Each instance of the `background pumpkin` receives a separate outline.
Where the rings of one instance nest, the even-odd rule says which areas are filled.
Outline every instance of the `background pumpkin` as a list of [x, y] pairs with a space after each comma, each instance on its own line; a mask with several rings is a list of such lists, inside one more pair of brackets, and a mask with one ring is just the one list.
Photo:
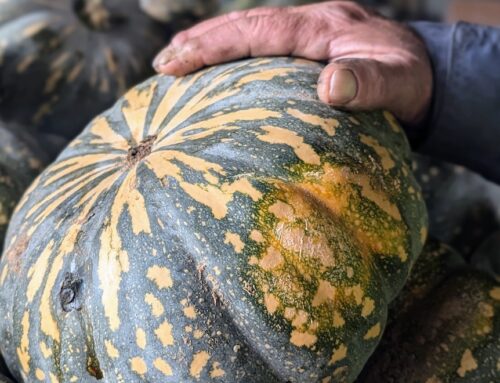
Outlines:
[[453, 273], [415, 305], [404, 315], [387, 328], [379, 347], [365, 369], [359, 383], [390, 383], [401, 382], [410, 383], [433, 382], [453, 383], [458, 382], [476, 383], [497, 382], [500, 378], [499, 360], [500, 352], [500, 285], [487, 275], [470, 269]]
[[421, 186], [423, 195], [429, 212], [429, 233], [439, 240], [457, 249], [469, 260], [482, 244], [500, 230], [500, 186], [488, 181], [479, 175], [465, 168], [422, 155], [414, 154], [413, 167], [416, 179]]
[[404, 287], [395, 300], [391, 302], [389, 312], [388, 323], [398, 322], [422, 300], [435, 290], [452, 272], [465, 266], [465, 262], [462, 256], [449, 246], [433, 238], [429, 238], [422, 252], [419, 256]]
[[426, 210], [413, 176], [408, 141], [389, 113], [348, 113], [334, 110], [316, 99], [316, 82], [322, 66], [313, 62], [283, 58], [250, 60], [213, 67], [182, 79], [158, 76], [129, 91], [111, 110], [96, 118], [29, 189], [14, 215], [0, 267], [0, 316], [7, 318], [0, 325], [1, 351], [16, 378], [32, 381], [49, 377], [58, 382], [104, 380], [108, 382], [166, 381], [181, 382], [336, 382], [353, 381], [378, 342], [386, 321], [387, 305], [401, 289], [426, 237]]
[[218, 8], [218, 0], [185, 0], [181, 1], [169, 0], [139, 0], [141, 9], [154, 19], [164, 23], [179, 22], [176, 20], [199, 20], [215, 13]]
[[23, 192], [35, 177], [43, 168], [44, 164], [47, 160], [46, 156], [38, 146], [34, 139], [21, 128], [15, 125], [7, 124], [0, 122], [0, 227], [0, 249], [3, 249], [3, 242], [11, 214], [14, 209], [15, 205], [20, 198]]
[[32, 126], [46, 133], [52, 133], [73, 138], [96, 115], [111, 105], [130, 86], [142, 80], [152, 73], [151, 60], [156, 52], [165, 44], [169, 36], [167, 28], [154, 22], [138, 8], [138, 0], [5, 0], [0, 2], [0, 64], [2, 68], [0, 75], [0, 118], [6, 121], [15, 121], [27, 126]]

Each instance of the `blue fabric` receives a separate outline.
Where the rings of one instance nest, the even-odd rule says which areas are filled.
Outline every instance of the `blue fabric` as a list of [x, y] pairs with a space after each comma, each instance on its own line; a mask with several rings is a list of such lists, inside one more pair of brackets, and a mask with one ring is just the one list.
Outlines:
[[409, 24], [424, 41], [428, 49], [433, 67], [434, 81], [434, 91], [432, 105], [428, 119], [418, 129], [417, 135], [413, 130], [410, 135], [418, 151], [449, 161], [463, 165], [500, 184], [500, 28], [487, 27], [460, 22], [453, 25], [425, 22], [415, 22]]

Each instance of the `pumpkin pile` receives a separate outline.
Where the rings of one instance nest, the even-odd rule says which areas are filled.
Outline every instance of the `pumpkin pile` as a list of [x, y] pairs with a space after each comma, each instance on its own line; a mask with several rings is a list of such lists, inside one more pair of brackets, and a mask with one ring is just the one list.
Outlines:
[[[467, 172], [411, 153], [405, 134], [389, 112], [351, 113], [333, 109], [317, 100], [316, 82], [323, 65], [309, 61], [282, 57], [245, 60], [208, 68], [183, 78], [154, 76], [123, 94], [127, 88], [150, 74], [150, 60], [173, 30], [226, 7], [241, 8], [255, 3], [214, 1], [94, 0], [0, 0], [0, 5], [0, 125], [0, 245], [9, 224], [0, 265], [0, 347], [0, 382], [114, 382], [399, 383], [500, 382], [500, 280], [491, 254], [496, 242], [478, 246], [487, 238], [495, 240], [500, 189]], [[456, 232], [473, 218], [478, 223], [471, 235]], [[58, 158], [31, 183], [56, 153]], [[464, 203], [455, 186], [471, 197]], [[490, 205], [478, 212], [479, 200]], [[59, 154], [66, 139], [72, 142]], [[442, 242], [457, 246], [460, 254]], [[438, 240], [428, 239], [428, 229]], [[446, 225], [451, 214], [454, 226]]]

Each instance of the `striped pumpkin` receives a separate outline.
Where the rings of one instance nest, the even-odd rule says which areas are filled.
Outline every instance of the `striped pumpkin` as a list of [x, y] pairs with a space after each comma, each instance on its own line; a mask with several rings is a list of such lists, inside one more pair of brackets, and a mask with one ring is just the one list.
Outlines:
[[0, 316], [7, 318], [0, 325], [4, 342], [0, 348], [15, 377], [31, 382], [47, 379], [59, 382], [103, 380], [107, 382], [336, 382], [353, 381], [378, 342], [386, 322], [387, 308], [402, 287], [426, 237], [426, 210], [412, 173], [409, 147], [404, 134], [390, 114], [381, 112], [351, 114], [331, 109], [316, 98], [316, 83], [323, 65], [286, 58], [248, 60], [210, 68], [185, 78], [155, 77], [128, 92], [113, 108], [95, 119], [30, 188], [18, 206], [10, 228], [0, 268]]
[[164, 28], [151, 21], [138, 7], [138, 0], [2, 0], [0, 4], [0, 111], [0, 118], [6, 121], [16, 121], [27, 126], [33, 126], [44, 132], [54, 133], [73, 138], [95, 115], [111, 105], [130, 86], [144, 79], [152, 72], [150, 62], [153, 56], [166, 42], [168, 33]]
[[29, 185], [36, 175], [41, 171], [46, 160], [45, 154], [39, 149], [34, 141], [28, 134], [21, 132], [23, 129], [17, 126], [0, 122], [0, 249], [3, 249], [3, 242], [11, 214], [22, 193]]

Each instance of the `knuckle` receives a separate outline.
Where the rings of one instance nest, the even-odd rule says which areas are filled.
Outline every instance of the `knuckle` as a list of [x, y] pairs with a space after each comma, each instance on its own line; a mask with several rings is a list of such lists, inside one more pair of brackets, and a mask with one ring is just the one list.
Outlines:
[[171, 44], [174, 45], [180, 45], [184, 43], [188, 40], [188, 32], [186, 31], [182, 31], [178, 33], [172, 38]]

